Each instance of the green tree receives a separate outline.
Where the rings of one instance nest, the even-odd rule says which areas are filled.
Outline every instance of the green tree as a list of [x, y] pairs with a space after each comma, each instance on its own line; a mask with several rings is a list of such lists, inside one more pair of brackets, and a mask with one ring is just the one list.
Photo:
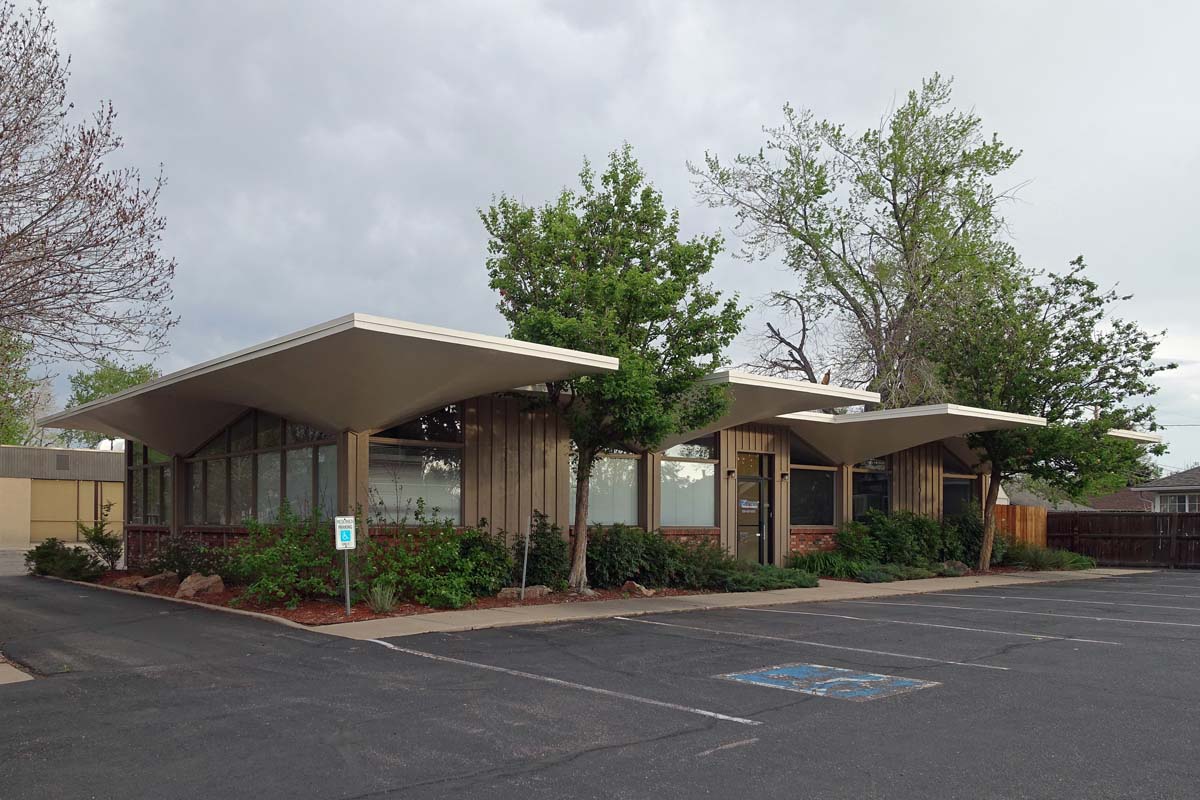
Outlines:
[[988, 569], [995, 532], [995, 505], [1002, 480], [1020, 475], [1076, 499], [1116, 491], [1145, 470], [1144, 445], [1106, 435], [1109, 430], [1124, 428], [1154, 429], [1154, 408], [1140, 401], [1158, 391], [1151, 378], [1174, 365], [1157, 363], [1153, 356], [1163, 334], [1152, 334], [1114, 315], [1115, 306], [1129, 297], [1103, 290], [1085, 275], [1085, 264], [1080, 256], [1066, 273], [1042, 275], [1013, 269], [974, 287], [974, 302], [940, 306], [932, 334], [924, 341], [930, 358], [938, 363], [941, 380], [953, 402], [1043, 417], [1048, 426], [971, 434], [970, 443], [990, 466], [990, 481], [985, 503], [985, 530], [978, 568]]
[[38, 397], [39, 382], [30, 375], [30, 346], [15, 335], [0, 330], [0, 444], [22, 445], [26, 443], [30, 427], [29, 421]]
[[[103, 398], [146, 382], [161, 375], [153, 365], [145, 364], [126, 367], [101, 358], [94, 369], [77, 372], [69, 378], [71, 393], [67, 402], [67, 408], [74, 408]], [[94, 447], [106, 436], [86, 431], [66, 431], [63, 438], [70, 445], [79, 445]]]
[[573, 441], [577, 485], [571, 567], [568, 583], [576, 590], [585, 589], [589, 481], [598, 454], [613, 447], [640, 453], [655, 450], [667, 436], [695, 429], [720, 416], [729, 401], [723, 387], [699, 385], [698, 380], [722, 364], [722, 353], [738, 333], [746, 311], [735, 299], [725, 299], [704, 280], [723, 245], [718, 235], [679, 239], [678, 211], [665, 209], [661, 194], [647, 182], [628, 144], [610, 155], [608, 167], [599, 178], [585, 161], [578, 191], [564, 189], [556, 201], [536, 209], [504, 195], [480, 216], [490, 237], [488, 267], [491, 287], [500, 293], [499, 309], [507, 320], [514, 338], [620, 358], [618, 372], [549, 383], [547, 399], [566, 418]]
[[745, 245], [742, 256], [754, 260], [780, 252], [799, 280], [797, 288], [775, 292], [768, 302], [782, 311], [790, 326], [768, 324], [760, 367], [775, 374], [799, 373], [812, 382], [828, 369], [840, 384], [865, 386], [881, 393], [884, 406], [896, 407], [942, 399], [935, 370], [922, 350], [920, 326], [933, 303], [952, 301], [961, 278], [975, 270], [1014, 262], [1013, 250], [999, 239], [1003, 223], [996, 206], [1009, 195], [993, 188], [993, 180], [1012, 166], [1019, 154], [985, 133], [978, 115], [951, 109], [951, 81], [935, 74], [887, 115], [880, 127], [852, 136], [845, 127], [784, 106], [784, 125], [765, 129], [766, 147], [726, 162], [707, 152], [702, 165], [690, 165], [699, 198], [710, 206], [733, 208]]

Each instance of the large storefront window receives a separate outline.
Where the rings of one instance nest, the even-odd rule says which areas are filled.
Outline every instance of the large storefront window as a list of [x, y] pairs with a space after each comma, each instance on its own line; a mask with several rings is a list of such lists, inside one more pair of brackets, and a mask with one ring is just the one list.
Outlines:
[[369, 448], [369, 489], [372, 519], [383, 523], [400, 524], [416, 521], [418, 507], [423, 507], [426, 516], [462, 524], [462, 450], [463, 434], [461, 406], [447, 407], [393, 427], [371, 437]]
[[790, 472], [789, 503], [790, 524], [794, 526], [834, 526], [835, 501], [836, 497], [835, 486], [836, 472], [832, 469], [806, 468], [793, 467]]
[[716, 525], [717, 457], [715, 436], [706, 436], [668, 449], [663, 456], [660, 469], [661, 525], [680, 527], [710, 527]]
[[169, 525], [171, 521], [171, 469], [169, 457], [132, 440], [126, 440], [126, 456], [128, 496], [126, 514], [128, 523], [151, 525]]
[[979, 511], [979, 501], [975, 491], [977, 481], [971, 478], [959, 477], [946, 477], [943, 481], [943, 515], [948, 516], [957, 516], [974, 510]]
[[[589, 484], [587, 523], [605, 525], [615, 524], [638, 525], [638, 469], [641, 460], [637, 455], [608, 453], [600, 456], [594, 464]], [[573, 524], [577, 482], [574, 461], [572, 457], [568, 505], [570, 519]]]
[[853, 472], [852, 505], [854, 521], [862, 521], [871, 509], [887, 513], [890, 509], [890, 474], [886, 469], [886, 463], [881, 460], [876, 460], [859, 465]]
[[275, 520], [285, 497], [292, 511], [302, 516], [331, 517], [336, 511], [336, 444], [331, 434], [257, 410], [245, 414], [202, 447], [186, 463], [187, 522], [191, 525], [225, 526], [241, 524], [249, 519], [267, 522]]

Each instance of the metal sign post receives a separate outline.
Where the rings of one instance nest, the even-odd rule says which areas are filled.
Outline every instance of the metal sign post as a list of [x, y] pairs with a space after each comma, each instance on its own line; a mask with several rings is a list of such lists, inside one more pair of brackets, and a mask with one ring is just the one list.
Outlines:
[[347, 616], [351, 615], [350, 581], [349, 572], [349, 551], [356, 548], [356, 518], [352, 516], [337, 516], [334, 521], [335, 535], [335, 546], [337, 550], [343, 551], [344, 565], [345, 599], [345, 611]]
[[525, 594], [527, 569], [530, 541], [531, 530], [533, 523], [533, 518], [531, 517], [527, 525], [524, 544], [524, 550], [520, 596], [520, 600], [523, 602]]

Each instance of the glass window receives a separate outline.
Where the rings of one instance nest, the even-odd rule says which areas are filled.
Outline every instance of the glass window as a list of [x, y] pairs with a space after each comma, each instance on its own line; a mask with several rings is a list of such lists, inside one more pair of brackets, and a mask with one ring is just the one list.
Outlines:
[[337, 505], [337, 454], [335, 445], [328, 445], [317, 448], [317, 494], [315, 505], [323, 519], [335, 516]]
[[833, 525], [836, 495], [835, 490], [835, 471], [829, 470], [792, 469], [790, 473], [789, 497], [790, 501], [790, 525]]
[[287, 441], [289, 445], [315, 442], [330, 439], [332, 436], [317, 428], [301, 423], [297, 423], [289, 422], [287, 426]]
[[173, 483], [172, 480], [172, 471], [170, 466], [165, 466], [161, 469], [162, 481], [162, 524], [171, 524]]
[[459, 442], [463, 440], [462, 414], [460, 405], [452, 405], [406, 422], [375, 434], [381, 438], [442, 442]]
[[255, 513], [253, 493], [253, 456], [247, 455], [233, 457], [229, 460], [230, 468], [230, 524], [241, 525], [246, 519], [253, 519]]
[[715, 436], [709, 436], [701, 437], [685, 443], [676, 445], [666, 450], [663, 456], [671, 458], [716, 459], [716, 445]]
[[140, 444], [127, 439], [128, 444], [131, 448], [131, 462], [133, 466], [139, 466], [143, 464], [144, 447]]
[[255, 449], [254, 430], [254, 413], [247, 413], [234, 423], [230, 431], [230, 452], [234, 453], [245, 452]]
[[257, 454], [257, 484], [256, 515], [259, 522], [272, 522], [277, 516], [280, 503], [281, 471], [280, 452], [269, 452]]
[[[589, 485], [587, 524], [617, 524], [637, 525], [638, 520], [637, 508], [638, 494], [637, 471], [640, 459], [601, 456], [594, 464]], [[574, 499], [577, 488], [575, 472], [572, 467], [570, 485], [570, 518], [574, 519]]]
[[887, 513], [890, 508], [889, 498], [890, 486], [890, 475], [886, 472], [871, 471], [861, 472], [855, 471], [853, 475], [853, 519], [857, 521], [863, 520], [869, 510], [877, 510]]
[[203, 462], [195, 462], [186, 464], [189, 496], [187, 520], [189, 524], [202, 524], [204, 520], [204, 514], [202, 484], [202, 478]]
[[221, 455], [226, 453], [227, 431], [223, 431], [198, 450], [196, 455], [198, 457], [217, 455]]
[[279, 447], [282, 443], [282, 420], [275, 415], [259, 411], [257, 415], [257, 448], [264, 448]]
[[302, 516], [309, 516], [313, 511], [313, 448], [305, 447], [286, 451], [286, 497], [293, 511]]
[[716, 463], [664, 460], [661, 465], [661, 524], [665, 526], [707, 527], [716, 525]]
[[947, 448], [943, 445], [943, 470], [948, 473], [967, 474], [971, 474], [972, 470], [959, 458]]
[[943, 515], [956, 516], [978, 508], [975, 492], [976, 481], [963, 478], [944, 478], [943, 483]]
[[456, 448], [409, 446], [372, 442], [369, 446], [369, 488], [372, 514], [390, 523], [400, 523], [413, 520], [417, 509], [418, 500], [422, 500], [427, 515], [459, 523], [461, 519], [461, 451]]
[[1174, 513], [1179, 513], [1200, 512], [1200, 495], [1194, 494], [1190, 495], [1186, 494], [1176, 494], [1172, 495], [1162, 495], [1160, 502], [1160, 508], [1163, 512]]
[[228, 524], [226, 508], [226, 479], [227, 461], [223, 459], [217, 459], [206, 462], [205, 466], [207, 475], [205, 514], [205, 523], [211, 525], [223, 525]]
[[144, 519], [147, 524], [161, 524], [160, 505], [161, 489], [159, 469], [147, 469], [146, 474], [146, 498]]
[[166, 462], [170, 460], [169, 456], [153, 449], [147, 448], [147, 463], [153, 464]]
[[790, 438], [790, 452], [789, 459], [791, 464], [831, 466], [832, 462], [802, 439], [794, 434]]
[[131, 522], [143, 523], [145, 521], [143, 517], [143, 504], [144, 470], [138, 469], [131, 470], [130, 481], [130, 505], [129, 518]]
[[738, 453], [736, 460], [737, 473], [739, 476], [760, 477], [770, 477], [766, 464], [766, 457], [762, 455], [753, 453]]

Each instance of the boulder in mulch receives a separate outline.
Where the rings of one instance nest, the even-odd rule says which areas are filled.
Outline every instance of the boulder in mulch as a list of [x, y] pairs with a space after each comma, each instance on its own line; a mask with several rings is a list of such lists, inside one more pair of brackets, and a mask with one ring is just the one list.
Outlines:
[[182, 582], [175, 594], [176, 598], [189, 599], [201, 594], [220, 593], [226, 591], [222, 578], [215, 574], [206, 576], [199, 573], [193, 573]]
[[174, 572], [163, 572], [148, 577], [142, 578], [135, 584], [135, 588], [139, 591], [146, 592], [153, 592], [178, 587], [180, 582], [178, 574]]
[[957, 560], [950, 560], [942, 563], [942, 575], [954, 577], [967, 575], [970, 570], [967, 564]]
[[[546, 585], [533, 585], [525, 587], [525, 599], [541, 598], [551, 593], [551, 590]], [[521, 591], [520, 587], [505, 587], [498, 592], [498, 597], [502, 599], [521, 599]]]
[[649, 589], [636, 582], [631, 580], [625, 582], [621, 587], [623, 592], [634, 595], [644, 597], [650, 597], [655, 595], [655, 590]]
[[144, 577], [135, 575], [133, 576], [127, 576], [116, 579], [111, 585], [117, 588], [128, 590], [138, 590], [138, 584]]

